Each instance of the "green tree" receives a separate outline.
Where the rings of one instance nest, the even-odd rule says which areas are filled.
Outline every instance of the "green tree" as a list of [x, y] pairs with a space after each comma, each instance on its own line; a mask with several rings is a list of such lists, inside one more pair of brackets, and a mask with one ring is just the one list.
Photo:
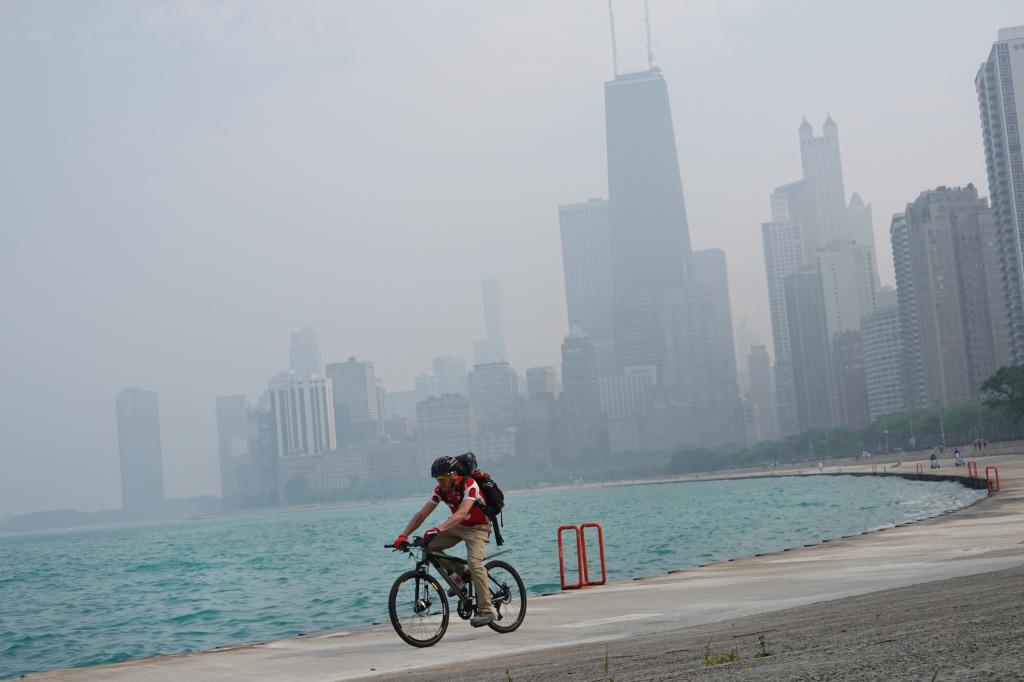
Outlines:
[[997, 412], [1001, 412], [1007, 416], [1014, 422], [1019, 422], [1024, 416], [1024, 366], [1018, 366], [1002, 367], [992, 376], [985, 380], [981, 388], [985, 397], [984, 404]]

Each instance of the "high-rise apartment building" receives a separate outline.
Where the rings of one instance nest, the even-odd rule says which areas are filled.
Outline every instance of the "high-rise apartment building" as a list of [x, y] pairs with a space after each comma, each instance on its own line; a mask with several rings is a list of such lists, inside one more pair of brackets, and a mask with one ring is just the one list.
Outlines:
[[332, 381], [314, 374], [303, 375], [287, 372], [272, 378], [269, 383], [270, 408], [274, 416], [274, 427], [277, 438], [277, 451], [280, 457], [311, 455], [336, 448], [337, 444], [334, 418]]
[[123, 510], [134, 515], [151, 515], [158, 512], [164, 501], [164, 487], [158, 401], [158, 392], [144, 390], [140, 388], [126, 388], [116, 396], [116, 408], [122, 503]]
[[343, 443], [364, 443], [376, 438], [379, 432], [380, 410], [374, 366], [371, 361], [360, 361], [351, 355], [346, 362], [333, 363], [326, 366], [326, 374], [332, 383], [334, 418]]
[[910, 233], [905, 212], [893, 215], [890, 227], [890, 238], [894, 264], [900, 329], [901, 361], [900, 361], [903, 390], [903, 404], [905, 409], [911, 410], [925, 407], [927, 403], [925, 395], [922, 358], [920, 352], [921, 342], [916, 307], [915, 281], [911, 261]]
[[318, 341], [318, 336], [316, 330], [310, 327], [306, 327], [298, 331], [292, 333], [289, 351], [289, 369], [297, 374], [315, 374], [323, 376], [323, 364]]
[[559, 206], [559, 218], [568, 320], [569, 327], [576, 324], [590, 335], [598, 356], [598, 369], [602, 377], [615, 374], [614, 345], [614, 318], [609, 201], [594, 197], [586, 202]]
[[1024, 161], [1022, 157], [1021, 136], [1024, 132], [1024, 25], [1000, 29], [986, 61], [981, 64], [975, 80], [978, 96], [989, 189], [996, 235], [1001, 294], [1007, 317], [1008, 346], [1014, 364], [1024, 363], [1024, 263], [1022, 259], [1022, 242], [1024, 238]]
[[997, 232], [992, 210], [984, 199], [979, 199], [974, 185], [961, 188], [941, 187], [921, 194], [905, 211], [910, 270], [913, 283], [913, 314], [916, 319], [925, 398], [929, 407], [948, 406], [979, 398], [982, 382], [998, 368], [997, 353], [999, 346], [994, 337], [993, 321], [1007, 318], [1003, 297], [990, 300], [993, 276], [985, 271], [985, 264], [993, 260], [985, 255]]
[[498, 282], [492, 279], [482, 280], [483, 305], [485, 329], [485, 338], [474, 342], [474, 356], [475, 364], [488, 364], [508, 361], [506, 344], [502, 298]]
[[874, 311], [865, 317], [860, 324], [864, 358], [866, 387], [868, 398], [869, 416], [872, 421], [882, 416], [903, 411], [905, 407], [905, 390], [902, 370], [904, 362], [901, 334], [900, 313], [896, 289], [882, 289], [877, 296], [877, 305]]

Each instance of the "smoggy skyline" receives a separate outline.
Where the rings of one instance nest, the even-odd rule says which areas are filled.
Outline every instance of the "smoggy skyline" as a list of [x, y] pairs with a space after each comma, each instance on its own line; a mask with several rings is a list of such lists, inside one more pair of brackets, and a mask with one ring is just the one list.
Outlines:
[[[167, 497], [219, 492], [214, 396], [244, 393], [255, 400], [273, 373], [287, 366], [289, 333], [307, 325], [317, 329], [325, 363], [355, 356], [373, 361], [388, 391], [406, 390], [438, 354], [459, 353], [472, 362], [472, 342], [484, 334], [480, 281], [491, 277], [501, 282], [509, 358], [516, 368], [556, 364], [566, 327], [557, 206], [607, 194], [603, 85], [613, 74], [606, 3], [305, 3], [293, 8], [269, 2], [7, 3], [0, 7], [0, 84], [3, 88], [0, 241], [0, 354], [9, 380], [0, 398], [0, 515], [61, 507], [115, 507], [120, 505], [114, 396], [128, 385], [158, 391]], [[750, 318], [770, 345], [760, 230], [773, 188], [801, 177], [797, 128], [805, 115], [817, 131], [829, 112], [839, 125], [846, 189], [872, 204], [882, 282], [893, 283], [888, 234], [889, 217], [927, 188], [972, 183], [988, 195], [973, 77], [1000, 27], [1022, 24], [1017, 3], [866, 2], [845, 11], [808, 2], [671, 2], [651, 0], [655, 60], [667, 80], [693, 247], [726, 250], [734, 319]], [[623, 72], [645, 66], [639, 1], [615, 3]]]

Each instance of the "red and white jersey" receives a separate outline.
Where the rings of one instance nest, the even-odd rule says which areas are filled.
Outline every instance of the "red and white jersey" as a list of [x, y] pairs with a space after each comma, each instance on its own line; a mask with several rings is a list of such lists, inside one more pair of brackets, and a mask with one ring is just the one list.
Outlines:
[[476, 500], [471, 509], [469, 516], [461, 525], [471, 526], [488, 524], [488, 521], [483, 511], [485, 502], [480, 491], [479, 486], [472, 477], [456, 475], [453, 487], [448, 491], [442, 491], [440, 486], [435, 487], [430, 500], [436, 504], [444, 501], [450, 509], [452, 513], [456, 512], [463, 501], [468, 498]]

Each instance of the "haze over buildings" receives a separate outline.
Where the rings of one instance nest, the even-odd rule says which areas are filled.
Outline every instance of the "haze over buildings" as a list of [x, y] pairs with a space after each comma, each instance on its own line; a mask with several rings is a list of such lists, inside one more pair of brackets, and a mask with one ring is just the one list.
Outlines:
[[[481, 280], [500, 280], [508, 361], [517, 369], [561, 365], [560, 345], [569, 330], [557, 206], [625, 192], [603, 141], [620, 127], [606, 125], [602, 85], [612, 74], [605, 6], [582, 2], [447, 7], [343, 3], [300, 7], [136, 6], [20, 3], [0, 11], [0, 82], [8, 96], [3, 136], [5, 213], [0, 235], [0, 303], [6, 324], [0, 343], [11, 381], [0, 402], [5, 438], [0, 514], [66, 506], [93, 508], [120, 504], [116, 417], [112, 399], [125, 385], [158, 389], [167, 496], [219, 493], [220, 464], [214, 396], [245, 395], [253, 405], [289, 359], [289, 332], [308, 325], [318, 330], [322, 361], [364, 357], [375, 364], [374, 394], [379, 407], [413, 387], [415, 375], [433, 371], [432, 358], [452, 353], [471, 360], [472, 342], [488, 334], [481, 311]], [[878, 279], [892, 285], [889, 219], [927, 189], [973, 185], [990, 198], [1000, 240], [1018, 240], [1020, 226], [1007, 221], [1014, 193], [1012, 157], [990, 150], [989, 174], [978, 116], [981, 96], [989, 141], [1012, 133], [1009, 99], [991, 87], [1008, 73], [1019, 105], [1019, 41], [1011, 30], [993, 44], [997, 28], [1020, 24], [1018, 3], [863, 3], [840, 23], [822, 22], [820, 7], [806, 3], [673, 3], [651, 0], [658, 73], [635, 77], [671, 93], [672, 108], [658, 125], [674, 137], [650, 163], [677, 158], [679, 183], [670, 209], [692, 245], [657, 255], [658, 262], [711, 248], [726, 253], [733, 322], [745, 317], [773, 335], [766, 353], [780, 363], [757, 225], [774, 216], [764, 204], [773, 187], [802, 176], [798, 124], [805, 113], [817, 129], [830, 111], [842, 134], [842, 180], [849, 230], [874, 215]], [[645, 64], [638, 8], [617, 2], [623, 75]], [[657, 381], [680, 387], [679, 369], [655, 358]], [[1005, 262], [999, 286], [1011, 302], [1020, 286]], [[779, 416], [797, 412], [777, 383]], [[651, 362], [627, 356], [616, 371]], [[776, 271], [778, 282], [810, 260]], [[685, 390], [663, 402], [686, 402]], [[63, 427], [40, 443], [56, 420]]]

